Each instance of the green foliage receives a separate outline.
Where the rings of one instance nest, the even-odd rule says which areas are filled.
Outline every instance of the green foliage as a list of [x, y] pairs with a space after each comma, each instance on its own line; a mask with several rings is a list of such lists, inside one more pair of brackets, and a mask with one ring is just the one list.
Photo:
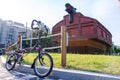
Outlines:
[[120, 48], [116, 46], [114, 46], [114, 49], [115, 53], [120, 53]]
[[[105, 73], [116, 74], [120, 74], [120, 57], [118, 56], [114, 56], [102, 55], [98, 55], [82, 54], [67, 54], [67, 60], [66, 64], [67, 62], [66, 68], [71, 69], [83, 70], [87, 71], [100, 72]], [[61, 68], [61, 54], [55, 53], [50, 53], [51, 57], [52, 56], [54, 63], [54, 67]], [[25, 59], [24, 63], [25, 61], [25, 64], [32, 64], [32, 63], [34, 59], [37, 54], [33, 53], [35, 54], [31, 54], [27, 56], [23, 59]]]
[[[41, 40], [43, 48], [44, 47], [48, 47], [52, 45], [52, 43], [51, 38], [45, 38], [41, 39]], [[22, 43], [22, 47], [25, 48], [31, 47], [30, 46], [30, 40], [23, 40]], [[34, 46], [38, 41], [38, 39], [33, 39], [32, 42], [32, 46]]]

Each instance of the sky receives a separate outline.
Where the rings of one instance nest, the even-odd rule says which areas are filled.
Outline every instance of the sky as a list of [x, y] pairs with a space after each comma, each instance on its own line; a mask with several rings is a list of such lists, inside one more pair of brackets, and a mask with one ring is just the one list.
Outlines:
[[117, 0], [0, 0], [0, 18], [3, 20], [11, 20], [19, 22], [24, 24], [28, 23], [28, 25], [29, 27], [33, 19], [35, 19], [39, 20], [48, 26], [49, 26], [51, 30], [53, 26], [61, 20], [64, 18], [62, 17], [68, 13], [66, 12], [65, 11], [65, 5], [66, 3], [70, 3], [72, 5], [76, 8], [77, 8], [77, 12], [81, 12], [84, 15], [93, 18], [97, 19], [100, 23], [101, 23], [111, 32], [112, 36], [112, 40], [115, 45], [119, 45], [120, 47], [120, 19], [120, 2]]

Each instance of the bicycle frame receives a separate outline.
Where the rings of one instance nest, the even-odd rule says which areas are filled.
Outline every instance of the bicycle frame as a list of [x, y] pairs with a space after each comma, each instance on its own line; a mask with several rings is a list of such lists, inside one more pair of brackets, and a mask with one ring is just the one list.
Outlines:
[[[34, 26], [34, 22], [37, 22], [38, 28], [34, 28], [37, 29], [38, 29], [38, 40], [34, 47], [32, 48], [34, 49], [36, 47], [40, 48], [38, 50], [38, 54], [34, 60], [31, 66], [31, 68], [34, 68], [35, 60], [39, 57], [41, 57], [41, 54], [45, 52], [42, 51], [41, 41], [42, 31], [40, 28], [42, 28], [40, 26], [41, 22], [36, 20], [33, 20], [31, 26], [32, 29], [34, 29], [33, 26]], [[47, 32], [48, 34], [48, 28], [47, 30], [46, 26], [44, 26]]]

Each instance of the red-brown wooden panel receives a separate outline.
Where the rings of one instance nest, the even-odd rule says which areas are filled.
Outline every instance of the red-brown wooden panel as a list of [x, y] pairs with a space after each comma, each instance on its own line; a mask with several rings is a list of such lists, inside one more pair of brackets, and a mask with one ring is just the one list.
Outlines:
[[71, 28], [67, 29], [67, 30], [69, 37], [78, 37], [78, 28], [75, 27]]
[[84, 23], [87, 22], [85, 23], [93, 21], [93, 19], [88, 17], [83, 16], [81, 17], [80, 18], [80, 23]]
[[97, 31], [98, 37], [102, 38], [102, 31], [100, 27], [97, 27]]

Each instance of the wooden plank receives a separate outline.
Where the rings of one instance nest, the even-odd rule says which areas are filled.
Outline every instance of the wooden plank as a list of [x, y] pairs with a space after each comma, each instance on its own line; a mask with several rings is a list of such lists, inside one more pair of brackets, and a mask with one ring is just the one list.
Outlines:
[[66, 27], [65, 26], [61, 26], [61, 66], [64, 67], [66, 66]]

